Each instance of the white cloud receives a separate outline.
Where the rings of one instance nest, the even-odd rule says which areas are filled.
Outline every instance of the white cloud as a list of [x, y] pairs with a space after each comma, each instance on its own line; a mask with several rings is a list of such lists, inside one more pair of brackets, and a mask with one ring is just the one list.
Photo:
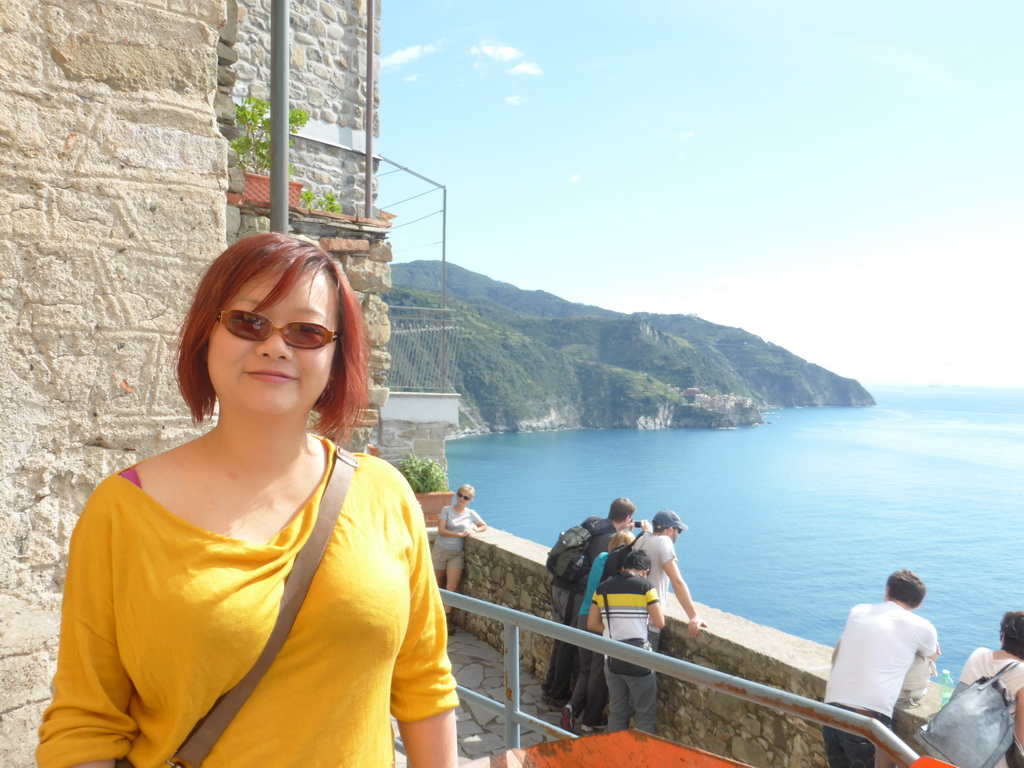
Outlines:
[[687, 141], [693, 138], [696, 134], [692, 131], [687, 132], [682, 132], [678, 134], [679, 139], [683, 141]]
[[481, 43], [472, 47], [469, 52], [475, 55], [482, 55], [500, 62], [510, 62], [522, 57], [522, 52], [510, 46], [498, 45], [481, 41]]
[[522, 96], [509, 96], [504, 100], [509, 104], [516, 107], [520, 106], [525, 103], [528, 99]]
[[569, 181], [573, 183], [579, 182], [580, 178], [581, 178], [579, 174], [575, 174], [570, 177]]
[[419, 59], [436, 51], [440, 47], [440, 43], [423, 46], [417, 45], [406, 48], [381, 58], [380, 63], [382, 69], [392, 67], [397, 67]]
[[406, 82], [413, 82], [417, 80], [419, 76], [419, 74], [418, 73], [411, 75], [407, 76], [402, 79]]
[[537, 64], [529, 62], [523, 62], [510, 69], [507, 73], [515, 75], [523, 74], [528, 75], [541, 75], [542, 71]]

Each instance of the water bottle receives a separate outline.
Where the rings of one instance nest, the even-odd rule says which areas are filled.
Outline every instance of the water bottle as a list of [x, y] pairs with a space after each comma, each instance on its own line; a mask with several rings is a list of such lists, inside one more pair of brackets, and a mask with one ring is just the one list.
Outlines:
[[939, 683], [941, 700], [941, 706], [945, 706], [950, 699], [953, 693], [955, 685], [950, 675], [949, 670], [943, 670]]

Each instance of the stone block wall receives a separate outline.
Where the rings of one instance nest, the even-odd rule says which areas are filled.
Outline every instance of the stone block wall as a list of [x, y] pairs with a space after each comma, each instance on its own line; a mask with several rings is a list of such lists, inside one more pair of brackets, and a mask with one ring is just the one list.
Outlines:
[[173, 341], [197, 272], [225, 245], [226, 142], [217, 130], [213, 104], [218, 68], [218, 33], [226, 19], [222, 0], [188, 0], [156, 4], [141, 1], [3, 0], [0, 13], [0, 313], [0, 631], [0, 764], [16, 768], [34, 765], [35, 732], [48, 697], [68, 539], [81, 506], [99, 479], [141, 456], [152, 454], [191, 435], [192, 427], [169, 372]]
[[[290, 99], [292, 108], [303, 108], [318, 125], [318, 134], [334, 128], [339, 136], [348, 137], [349, 144], [334, 146], [310, 139], [297, 138], [289, 155], [295, 170], [293, 177], [319, 196], [331, 191], [341, 203], [345, 214], [362, 215], [364, 211], [365, 172], [363, 150], [366, 127], [366, 77], [367, 5], [365, 0], [291, 0], [291, 62]], [[269, 100], [271, 49], [269, 22], [272, 0], [245, 0], [238, 5], [237, 38], [234, 45], [238, 58], [232, 83], [233, 95], [238, 98], [249, 96]], [[380, 5], [378, 1], [374, 26], [375, 73], [379, 73], [379, 37]], [[372, 131], [379, 135], [379, 124], [376, 119]], [[380, 98], [374, 87], [375, 106]]]
[[371, 440], [378, 448], [381, 458], [395, 464], [410, 455], [434, 459], [447, 468], [444, 446], [446, 433], [450, 428], [449, 422], [420, 422], [383, 420], [373, 431]]
[[[820, 729], [800, 719], [723, 694], [660, 675], [657, 734], [762, 768], [823, 768], [827, 765]], [[694, 640], [689, 637], [684, 613], [672, 596], [664, 602], [668, 622], [662, 637], [662, 651], [673, 657], [821, 701], [830, 667], [831, 648], [701, 605], [700, 614], [711, 625]], [[544, 565], [548, 548], [493, 528], [466, 541], [466, 577], [459, 590], [465, 594], [550, 619], [550, 577]], [[551, 640], [527, 631], [521, 635], [521, 668], [542, 680], [546, 676]], [[923, 702], [915, 709], [897, 710], [896, 731], [910, 745], [913, 732], [938, 709], [938, 689], [933, 683]], [[457, 621], [473, 634], [500, 650], [504, 644], [501, 623], [470, 614], [461, 614]]]

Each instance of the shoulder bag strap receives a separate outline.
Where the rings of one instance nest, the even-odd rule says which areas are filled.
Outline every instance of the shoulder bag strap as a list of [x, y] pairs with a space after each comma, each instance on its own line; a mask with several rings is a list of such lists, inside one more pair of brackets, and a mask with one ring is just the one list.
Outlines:
[[207, 714], [197, 725], [168, 762], [172, 766], [183, 768], [183, 764], [198, 768], [262, 678], [287, 638], [319, 564], [336, 523], [358, 460], [347, 452], [337, 449], [330, 479], [322, 497], [313, 529], [297, 556], [285, 583], [278, 617], [264, 648], [254, 665], [236, 685], [219, 698]]
[[991, 685], [997, 681], [1006, 673], [1018, 665], [1018, 662], [1014, 661], [1010, 661], [1000, 669], [990, 678], [986, 681], [985, 685]]
[[[613, 639], [610, 626], [611, 625], [611, 621], [608, 598], [608, 594], [603, 594], [602, 597], [604, 598], [603, 603], [604, 612], [606, 617], [606, 624], [608, 631], [608, 638]], [[595, 595], [597, 594], [595, 591]]]

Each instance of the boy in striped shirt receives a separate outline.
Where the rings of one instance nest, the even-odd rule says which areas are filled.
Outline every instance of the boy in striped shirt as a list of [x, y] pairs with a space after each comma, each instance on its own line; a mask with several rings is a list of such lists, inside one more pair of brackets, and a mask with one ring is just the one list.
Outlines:
[[[642, 550], [634, 550], [626, 558], [621, 570], [599, 585], [594, 595], [588, 618], [588, 629], [614, 639], [647, 648], [648, 625], [657, 629], [664, 628], [665, 620], [657, 592], [647, 577], [651, 566], [650, 554]], [[612, 671], [610, 659], [606, 660], [605, 673], [609, 691], [609, 732], [628, 729], [631, 716], [635, 717], [635, 728], [650, 733], [654, 732], [657, 702], [656, 675], [650, 670], [634, 669], [635, 674]]]

